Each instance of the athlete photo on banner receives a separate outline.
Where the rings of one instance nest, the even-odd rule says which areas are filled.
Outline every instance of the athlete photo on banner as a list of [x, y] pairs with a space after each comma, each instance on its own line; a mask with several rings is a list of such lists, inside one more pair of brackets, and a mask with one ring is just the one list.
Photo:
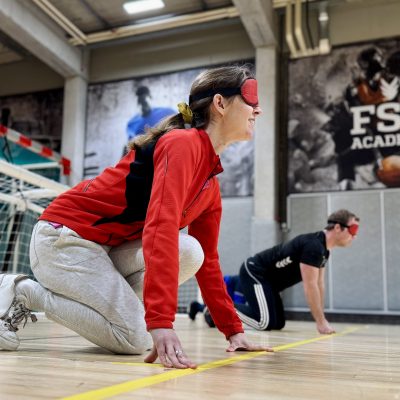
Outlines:
[[291, 193], [400, 187], [400, 38], [357, 44], [334, 48], [329, 55], [292, 60], [289, 65], [288, 156], [288, 192]]
[[[190, 84], [203, 68], [197, 68], [188, 70], [160, 75], [130, 79], [121, 81], [91, 84], [88, 90], [88, 104], [84, 178], [89, 179], [97, 175], [105, 168], [116, 163], [126, 152], [127, 143], [136, 136], [144, 133], [148, 127], [153, 127], [161, 120], [178, 112], [177, 104], [184, 101], [188, 102], [187, 94], [190, 90]], [[236, 143], [228, 147], [221, 156], [221, 160], [224, 170], [219, 176], [222, 197], [251, 196], [253, 191], [254, 141]]]

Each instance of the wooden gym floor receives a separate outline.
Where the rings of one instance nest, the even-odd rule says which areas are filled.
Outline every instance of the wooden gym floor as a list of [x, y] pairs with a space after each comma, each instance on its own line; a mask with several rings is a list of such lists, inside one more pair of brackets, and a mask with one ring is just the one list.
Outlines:
[[371, 399], [375, 400], [400, 399], [400, 327], [391, 325], [333, 324], [339, 333], [331, 336], [318, 335], [312, 322], [288, 321], [284, 331], [265, 332], [247, 331], [248, 336], [254, 341], [273, 346], [276, 353], [225, 353], [226, 341], [216, 329], [210, 329], [205, 325], [202, 315], [198, 315], [197, 321], [192, 322], [185, 316], [178, 316], [175, 325], [187, 354], [200, 365], [197, 370], [169, 370], [158, 365], [144, 364], [142, 356], [123, 356], [113, 355], [91, 344], [74, 333], [39, 316], [39, 321], [35, 324], [29, 323], [20, 332], [21, 344], [18, 352], [0, 352], [0, 400], [49, 399], [132, 399], [189, 400], [204, 399], [211, 400], [228, 399], [233, 400], [246, 399]]

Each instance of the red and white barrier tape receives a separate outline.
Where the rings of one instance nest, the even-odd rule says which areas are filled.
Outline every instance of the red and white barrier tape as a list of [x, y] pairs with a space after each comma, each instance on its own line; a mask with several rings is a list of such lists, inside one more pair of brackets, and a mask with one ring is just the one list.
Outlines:
[[70, 175], [71, 169], [71, 164], [70, 160], [53, 151], [51, 148], [44, 146], [38, 142], [33, 140], [26, 136], [16, 131], [5, 126], [0, 124], [0, 137], [7, 137], [7, 139], [23, 147], [27, 148], [31, 151], [41, 156], [55, 161], [62, 166], [62, 173], [65, 175]]

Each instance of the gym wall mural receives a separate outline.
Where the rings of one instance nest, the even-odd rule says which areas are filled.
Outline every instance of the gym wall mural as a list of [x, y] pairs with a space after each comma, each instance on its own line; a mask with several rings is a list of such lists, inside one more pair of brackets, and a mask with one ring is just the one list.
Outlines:
[[396, 187], [400, 186], [400, 39], [390, 39], [335, 48], [326, 56], [312, 57], [291, 61], [289, 65], [288, 136], [288, 192], [292, 193]]
[[60, 153], [62, 125], [63, 101], [63, 89], [57, 89], [17, 95], [0, 97], [0, 124], [19, 132], [34, 140], [38, 141], [42, 144]]
[[[108, 166], [115, 164], [125, 152], [128, 141], [137, 135], [142, 134], [146, 126], [153, 126], [164, 117], [177, 113], [177, 104], [183, 101], [188, 102], [191, 81], [202, 71], [202, 67], [183, 71], [154, 76], [144, 77], [115, 82], [91, 84], [88, 91], [88, 102], [85, 171], [85, 178], [90, 178], [95, 176]], [[253, 189], [254, 143], [250, 141], [233, 144], [221, 154], [221, 161], [225, 171], [218, 176], [220, 183], [222, 196], [252, 196]]]

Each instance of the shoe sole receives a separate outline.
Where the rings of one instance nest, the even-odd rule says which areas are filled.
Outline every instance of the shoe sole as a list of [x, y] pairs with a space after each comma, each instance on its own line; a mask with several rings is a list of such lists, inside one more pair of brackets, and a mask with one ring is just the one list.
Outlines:
[[1, 350], [12, 351], [16, 351], [19, 346], [20, 342], [17, 336], [5, 337], [8, 332], [4, 332], [0, 337], [0, 348]]

